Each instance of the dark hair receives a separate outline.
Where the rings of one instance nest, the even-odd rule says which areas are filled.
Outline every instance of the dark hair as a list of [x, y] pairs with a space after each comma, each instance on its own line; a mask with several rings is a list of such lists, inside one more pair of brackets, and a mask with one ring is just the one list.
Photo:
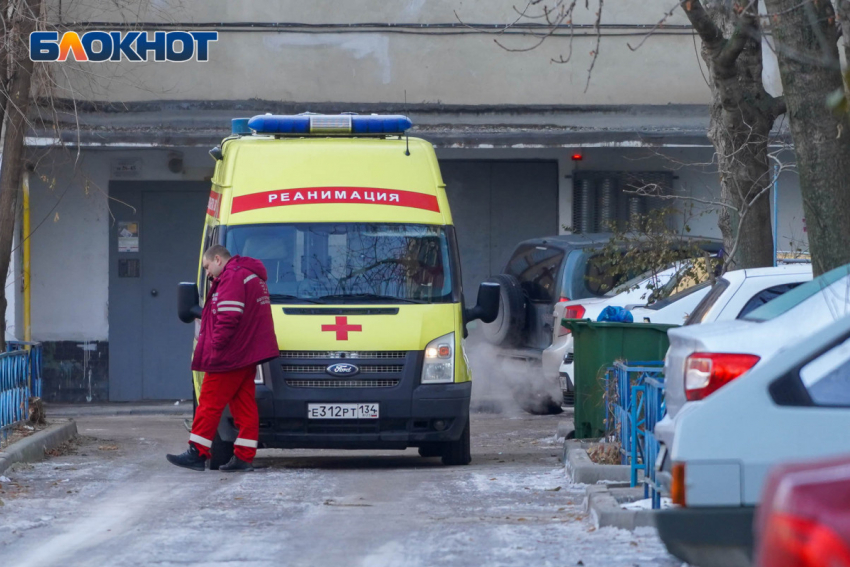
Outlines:
[[211, 260], [216, 256], [220, 256], [223, 260], [227, 260], [231, 258], [231, 254], [225, 246], [221, 245], [212, 245], [204, 254], [204, 258]]

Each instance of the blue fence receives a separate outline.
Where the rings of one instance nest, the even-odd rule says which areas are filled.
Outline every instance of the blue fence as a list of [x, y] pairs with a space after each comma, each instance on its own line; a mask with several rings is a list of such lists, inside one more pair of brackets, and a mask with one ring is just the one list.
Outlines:
[[640, 471], [644, 472], [645, 497], [650, 497], [650, 491], [654, 509], [660, 507], [660, 495], [654, 467], [659, 450], [659, 445], [652, 432], [656, 424], [665, 414], [664, 396], [663, 361], [621, 362], [617, 361], [607, 374], [608, 385], [606, 389], [607, 404], [613, 417], [613, 432], [620, 444], [621, 462], [630, 466], [630, 486], [637, 486]]
[[40, 343], [7, 342], [7, 352], [0, 354], [0, 435], [4, 440], [15, 423], [27, 419], [28, 415], [28, 401], [31, 396], [40, 397], [42, 386], [42, 349]]

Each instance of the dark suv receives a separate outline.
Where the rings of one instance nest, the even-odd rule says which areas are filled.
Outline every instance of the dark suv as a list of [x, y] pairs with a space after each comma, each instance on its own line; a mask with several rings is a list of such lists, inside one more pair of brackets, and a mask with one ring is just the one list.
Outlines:
[[[603, 295], [626, 279], [607, 274], [601, 258], [602, 249], [611, 239], [611, 233], [563, 235], [533, 239], [519, 243], [502, 273], [490, 279], [501, 284], [501, 297], [499, 315], [493, 323], [483, 326], [483, 334], [487, 341], [500, 347], [499, 355], [539, 364], [543, 350], [551, 345], [554, 305], [559, 302]], [[710, 254], [717, 254], [723, 245], [718, 239], [694, 238], [701, 248]]]

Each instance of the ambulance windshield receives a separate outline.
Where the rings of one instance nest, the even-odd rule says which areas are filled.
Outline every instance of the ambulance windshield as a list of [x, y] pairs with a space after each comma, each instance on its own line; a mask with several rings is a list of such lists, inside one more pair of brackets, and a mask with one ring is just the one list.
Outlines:
[[450, 246], [446, 227], [428, 225], [365, 223], [306, 223], [300, 224], [249, 225], [227, 227], [226, 246], [231, 253], [254, 258], [263, 262], [268, 273], [268, 288], [274, 303], [290, 303], [294, 301], [313, 303], [385, 303], [389, 302], [424, 303], [457, 301], [452, 276]]

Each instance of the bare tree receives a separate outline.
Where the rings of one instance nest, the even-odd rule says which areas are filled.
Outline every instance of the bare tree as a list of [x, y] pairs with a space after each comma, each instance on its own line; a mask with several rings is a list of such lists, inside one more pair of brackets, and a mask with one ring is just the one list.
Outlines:
[[[771, 266], [774, 258], [768, 190], [774, 180], [768, 156], [770, 134], [777, 117], [785, 112], [784, 100], [767, 93], [762, 82], [762, 52], [758, 0], [678, 0], [639, 44], [631, 48], [637, 51], [646, 40], [658, 31], [677, 9], [682, 9], [702, 41], [702, 56], [708, 66], [708, 82], [712, 93], [711, 118], [708, 135], [716, 150], [716, 158], [721, 187], [719, 225], [728, 257], [725, 263], [727, 268]], [[532, 44], [521, 48], [501, 46], [511, 51], [529, 51], [538, 47], [555, 34], [577, 28], [573, 23], [575, 12], [582, 7], [594, 10], [595, 45], [588, 70], [588, 84], [600, 53], [603, 36], [601, 29], [604, 1], [552, 0], [527, 0], [525, 7], [517, 10], [518, 17], [506, 29], [523, 20], [540, 23], [546, 32], [538, 32]], [[569, 63], [573, 47], [571, 40], [569, 52], [552, 61], [556, 63]]]
[[[3, 55], [0, 61], [0, 78], [9, 78], [3, 118], [5, 133], [2, 162], [0, 169], [0, 271], [4, 281], [9, 269], [17, 208], [17, 198], [23, 171], [24, 140], [27, 127], [27, 114], [31, 100], [30, 91], [32, 82], [33, 62], [29, 57], [28, 40], [40, 15], [42, 0], [18, 0], [12, 2], [10, 17], [5, 10], [1, 15], [6, 32]], [[0, 351], [5, 350], [5, 316], [0, 324]], [[5, 289], [0, 295], [0, 313], [5, 314], [7, 304]]]
[[[850, 137], [850, 116], [845, 112], [835, 112], [826, 105], [829, 96], [845, 92], [839, 61], [839, 29], [850, 31], [850, 7], [847, 0], [835, 0], [841, 17], [841, 28], [837, 27], [835, 10], [831, 2], [806, 0], [765, 0], [768, 11], [768, 18], [775, 42], [781, 78], [789, 112], [789, 123], [794, 140], [814, 274], [817, 275], [850, 262]], [[847, 52], [849, 36], [845, 35], [845, 52]]]
[[[12, 245], [18, 208], [17, 199], [26, 158], [33, 158], [36, 176], [55, 187], [57, 181], [48, 171], [39, 171], [40, 159], [51, 153], [50, 162], [59, 167], [57, 155], [51, 152], [58, 149], [81, 177], [85, 187], [102, 191], [105, 199], [109, 196], [82, 171], [80, 156], [80, 137], [81, 129], [79, 107], [84, 103], [94, 103], [98, 93], [108, 93], [110, 85], [120, 84], [155, 94], [165, 92], [146, 84], [137, 72], [139, 63], [129, 66], [83, 63], [69, 60], [57, 64], [33, 63], [29, 55], [29, 34], [36, 29], [57, 31], [61, 37], [67, 31], [83, 33], [89, 29], [104, 27], [99, 21], [114, 20], [126, 28], [148, 19], [169, 21], [182, 11], [182, 0], [66, 0], [63, 4], [41, 0], [0, 0], [0, 120], [4, 133], [2, 168], [0, 172], [0, 273], [5, 281], [11, 263]], [[24, 143], [27, 130], [47, 132], [55, 138], [55, 145], [45, 148], [41, 155], [25, 154]], [[0, 285], [0, 314], [5, 314], [7, 288]], [[0, 350], [5, 348], [5, 317], [0, 317]], [[74, 142], [63, 142], [63, 134], [73, 133]], [[71, 18], [79, 17], [87, 19], [66, 21], [65, 16], [70, 12]]]

